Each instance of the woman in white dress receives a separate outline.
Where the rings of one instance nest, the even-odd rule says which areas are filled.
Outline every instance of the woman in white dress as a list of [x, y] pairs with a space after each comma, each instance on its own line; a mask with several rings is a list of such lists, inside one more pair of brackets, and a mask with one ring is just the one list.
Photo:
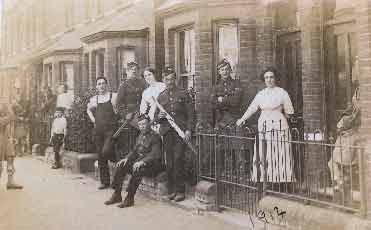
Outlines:
[[[294, 111], [289, 95], [285, 90], [277, 86], [276, 87], [277, 75], [275, 69], [271, 67], [262, 72], [262, 79], [266, 83], [266, 88], [258, 92], [254, 99], [244, 114], [236, 123], [237, 126], [242, 126], [248, 118], [260, 109], [262, 111], [258, 121], [259, 139], [259, 153], [254, 153], [253, 161], [254, 163], [253, 167], [252, 180], [258, 182], [263, 182], [264, 176], [266, 174], [266, 182], [276, 183], [289, 182], [294, 182], [293, 161], [290, 143], [291, 138], [287, 119]], [[262, 162], [264, 149], [262, 145], [266, 143], [266, 169], [264, 172]], [[258, 174], [258, 166], [260, 166], [260, 170]]]
[[155, 74], [155, 69], [148, 67], [143, 71], [143, 76], [146, 82], [148, 83], [149, 87], [148, 87], [143, 91], [142, 96], [140, 107], [140, 114], [146, 114], [150, 117], [151, 121], [155, 118], [154, 117], [156, 110], [156, 105], [152, 98], [153, 97], [157, 99], [158, 95], [163, 91], [165, 90], [166, 86], [164, 83], [156, 79]]

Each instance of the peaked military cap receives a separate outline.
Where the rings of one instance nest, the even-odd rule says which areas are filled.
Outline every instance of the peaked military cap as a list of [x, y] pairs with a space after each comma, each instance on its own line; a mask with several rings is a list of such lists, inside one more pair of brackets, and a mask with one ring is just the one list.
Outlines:
[[175, 74], [175, 71], [173, 67], [169, 66], [165, 67], [163, 72], [163, 76], [167, 76], [171, 74]]
[[135, 67], [133, 66], [137, 67], [140, 65], [138, 63], [134, 61], [131, 61], [127, 63], [127, 67], [130, 68]]
[[229, 66], [230, 70], [231, 69], [231, 65], [229, 61], [228, 60], [224, 58], [225, 59], [223, 59], [217, 64], [217, 68], [218, 70], [223, 67], [228, 66]]

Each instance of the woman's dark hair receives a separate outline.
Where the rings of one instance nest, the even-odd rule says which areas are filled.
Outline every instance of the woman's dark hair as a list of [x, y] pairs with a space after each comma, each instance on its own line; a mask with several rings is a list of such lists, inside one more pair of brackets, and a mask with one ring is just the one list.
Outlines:
[[154, 68], [147, 66], [143, 71], [142, 77], [144, 78], [144, 72], [148, 71], [146, 72], [151, 72], [154, 76], [156, 80], [157, 81], [161, 81], [161, 77], [160, 79], [156, 74], [156, 72], [155, 68]]
[[107, 85], [108, 82], [107, 79], [104, 77], [98, 77], [96, 80], [96, 84], [99, 80], [103, 79]]
[[280, 76], [277, 70], [275, 69], [277, 68], [271, 67], [266, 67], [268, 68], [264, 69], [260, 75], [260, 78], [264, 83], [265, 81], [264, 77], [265, 73], [270, 72], [271, 72], [275, 75], [274, 76], [276, 82], [280, 81]]

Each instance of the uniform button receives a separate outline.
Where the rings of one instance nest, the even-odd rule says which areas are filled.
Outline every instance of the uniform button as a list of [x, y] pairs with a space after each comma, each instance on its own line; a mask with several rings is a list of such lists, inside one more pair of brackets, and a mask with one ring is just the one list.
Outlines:
[[170, 101], [173, 101], [173, 98], [170, 98]]

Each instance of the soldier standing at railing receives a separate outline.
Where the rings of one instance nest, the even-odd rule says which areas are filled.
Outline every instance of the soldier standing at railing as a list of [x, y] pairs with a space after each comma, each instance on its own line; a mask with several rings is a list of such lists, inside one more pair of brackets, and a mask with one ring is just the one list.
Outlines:
[[213, 87], [212, 92], [211, 99], [214, 111], [215, 111], [215, 128], [219, 130], [223, 130], [229, 126], [234, 126], [235, 121], [241, 116], [242, 94], [243, 92], [239, 82], [231, 77], [232, 68], [230, 63], [225, 59], [217, 64], [218, 75], [220, 76], [219, 83]]
[[24, 187], [14, 182], [14, 175], [15, 171], [14, 160], [16, 156], [14, 145], [15, 140], [14, 139], [14, 124], [17, 118], [11, 108], [3, 104], [0, 109], [0, 178], [2, 173], [3, 165], [3, 161], [7, 161], [7, 168], [8, 180], [6, 185], [7, 189], [21, 189]]
[[176, 80], [176, 74], [172, 68], [168, 67], [165, 71], [163, 79], [166, 86], [165, 90], [158, 96], [158, 102], [174, 120], [174, 121], [182, 130], [186, 130], [184, 140], [179, 135], [169, 123], [166, 118], [166, 113], [162, 111], [159, 112], [158, 116], [160, 124], [160, 134], [163, 135], [164, 146], [168, 184], [168, 189], [169, 195], [166, 197], [170, 200], [173, 200], [177, 202], [181, 201], [185, 199], [185, 177], [184, 162], [185, 158], [186, 142], [189, 142], [191, 138], [191, 131], [194, 125], [194, 107], [190, 96], [187, 90], [178, 89], [175, 82]]
[[126, 129], [121, 136], [118, 148], [123, 154], [127, 154], [131, 148], [130, 143], [134, 143], [136, 138], [139, 134], [137, 122], [138, 112], [142, 97], [143, 92], [146, 87], [146, 84], [143, 78], [138, 77], [138, 64], [132, 61], [127, 64], [126, 78], [122, 80], [118, 90], [117, 100], [116, 105], [117, 103], [118, 112], [121, 118], [121, 121], [130, 120], [129, 124]]
[[[235, 122], [241, 115], [241, 111], [243, 91], [238, 81], [231, 77], [232, 69], [231, 65], [228, 60], [224, 59], [217, 64], [219, 83], [213, 87], [212, 91], [211, 100], [215, 116], [215, 130], [221, 134], [235, 136], [243, 136], [242, 128], [238, 128], [235, 126]], [[219, 150], [220, 161], [217, 165], [224, 167], [228, 167], [231, 171], [228, 173], [234, 172], [238, 169], [245, 170], [248, 157], [247, 151], [241, 151], [244, 147], [242, 142], [238, 139], [226, 138], [222, 138]]]

